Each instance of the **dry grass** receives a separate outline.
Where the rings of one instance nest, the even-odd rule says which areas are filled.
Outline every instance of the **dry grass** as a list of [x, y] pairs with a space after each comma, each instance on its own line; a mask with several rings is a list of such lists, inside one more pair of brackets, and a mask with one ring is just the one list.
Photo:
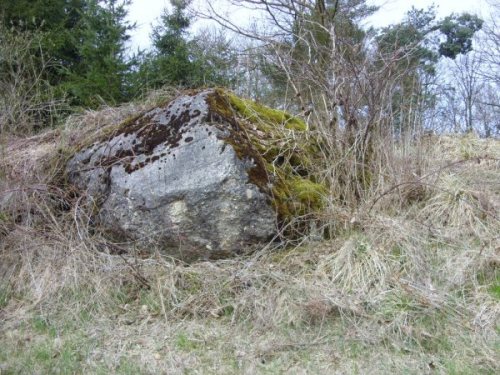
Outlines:
[[320, 223], [333, 228], [333, 240], [314, 241], [313, 237], [305, 238], [298, 247], [267, 247], [247, 257], [186, 265], [162, 256], [158, 250], [117, 255], [117, 246], [89, 230], [88, 220], [75, 197], [53, 184], [60, 179], [63, 163], [54, 155], [65, 155], [85, 139], [147, 106], [129, 106], [89, 113], [69, 121], [65, 128], [28, 139], [12, 139], [3, 144], [0, 187], [0, 373], [245, 373], [375, 373], [498, 373], [500, 293], [499, 263], [500, 143], [494, 140], [482, 140], [471, 137], [437, 137], [418, 144], [396, 144], [374, 188], [356, 207], [342, 206], [333, 198]]

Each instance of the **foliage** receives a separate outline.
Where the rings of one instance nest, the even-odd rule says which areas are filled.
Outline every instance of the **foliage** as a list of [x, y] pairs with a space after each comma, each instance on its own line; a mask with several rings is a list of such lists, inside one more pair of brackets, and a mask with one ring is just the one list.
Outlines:
[[63, 69], [61, 73], [68, 80], [60, 87], [69, 93], [75, 104], [82, 105], [88, 107], [94, 107], [103, 101], [107, 103], [120, 103], [133, 96], [127, 85], [127, 77], [129, 66], [126, 60], [126, 49], [125, 44], [129, 39], [128, 32], [134, 27], [126, 22], [126, 6], [130, 4], [130, 0], [119, 3], [115, 0], [98, 1], [92, 0], [88, 4], [81, 20], [79, 35], [81, 42], [76, 46], [77, 60], [72, 69]]
[[380, 34], [377, 38], [377, 44], [380, 53], [385, 56], [396, 53], [406, 57], [401, 63], [412, 69], [420, 68], [425, 72], [431, 74], [435, 74], [435, 64], [438, 59], [437, 53], [433, 50], [427, 37], [429, 32], [435, 19], [435, 9], [432, 7], [426, 10], [413, 8], [408, 12], [405, 20], [398, 24], [389, 26], [381, 30]]
[[125, 78], [128, 67], [125, 54], [125, 42], [129, 39], [128, 32], [134, 27], [125, 20], [127, 13], [126, 8], [131, 0], [52, 0], [18, 1], [8, 0], [0, 3], [0, 16], [4, 24], [12, 28], [13, 32], [21, 34], [36, 32], [40, 34], [40, 44], [29, 52], [38, 67], [44, 66], [45, 62], [51, 63], [44, 71], [44, 78], [55, 89], [59, 99], [68, 95], [71, 104], [88, 107], [94, 107], [104, 100], [113, 103], [124, 101], [130, 95], [127, 91]]
[[229, 39], [220, 31], [207, 29], [203, 30], [193, 37], [189, 34], [189, 30], [194, 18], [186, 12], [192, 0], [171, 0], [172, 11], [165, 8], [160, 19], [160, 23], [154, 27], [151, 36], [153, 50], [137, 56], [137, 73], [134, 78], [137, 87], [146, 88], [156, 88], [166, 85], [177, 85], [185, 87], [197, 87], [211, 85], [229, 86], [234, 80], [231, 70], [236, 64], [236, 56]]
[[[453, 14], [441, 20], [436, 19], [434, 9], [412, 9], [401, 23], [377, 31], [363, 27], [363, 21], [378, 9], [365, 0], [277, 0], [271, 4], [266, 1], [233, 0], [235, 4], [251, 5], [267, 13], [274, 26], [244, 31], [244, 37], [250, 36], [257, 42], [250, 48], [239, 40], [238, 48], [222, 29], [203, 29], [194, 35], [189, 31], [195, 20], [193, 0], [170, 0], [170, 10], [165, 9], [152, 33], [152, 50], [139, 51], [132, 59], [127, 55], [126, 44], [133, 27], [126, 18], [130, 0], [5, 0], [0, 3], [1, 38], [4, 46], [0, 69], [3, 108], [3, 128], [15, 123], [26, 124], [18, 127], [32, 130], [53, 124], [59, 118], [63, 101], [77, 108], [94, 108], [104, 103], [118, 104], [165, 85], [177, 85], [185, 87], [216, 86], [230, 87], [273, 106], [308, 114], [312, 108], [315, 122], [336, 128], [335, 132], [345, 128], [351, 132], [351, 140], [345, 144], [349, 150], [362, 123], [371, 122], [370, 128], [389, 127], [382, 120], [376, 127], [371, 120], [381, 108], [393, 118], [390, 130], [419, 129], [425, 112], [434, 107], [436, 99], [435, 90], [436, 65], [442, 56], [454, 59], [473, 50], [472, 39], [483, 26], [483, 21], [476, 16], [468, 14]], [[485, 56], [489, 55], [489, 66], [495, 66], [496, 26], [494, 19], [486, 27], [490, 44]], [[497, 69], [481, 67], [481, 75], [495, 77]], [[243, 30], [235, 25], [219, 18], [220, 23], [237, 32]], [[391, 98], [387, 104], [374, 103], [376, 99]], [[498, 108], [493, 100], [487, 99], [488, 108]], [[363, 150], [369, 150], [368, 145], [357, 142]], [[486, 134], [493, 134], [488, 124]], [[371, 137], [357, 134], [367, 141]]]
[[[81, 40], [76, 37], [79, 32], [79, 27], [86, 8], [87, 0], [75, 0], [71, 1], [65, 0], [5, 0], [0, 5], [0, 16], [6, 26], [11, 27], [16, 31], [21, 33], [28, 31], [42, 31], [44, 36], [41, 42], [41, 49], [47, 58], [53, 60], [55, 64], [70, 69], [78, 62], [77, 43]], [[58, 70], [53, 70], [49, 80], [53, 84], [59, 82]]]
[[[361, 51], [351, 48], [362, 43], [367, 33], [360, 25], [359, 21], [375, 12], [378, 7], [366, 5], [366, 0], [325, 0], [315, 2], [315, 7], [300, 7], [293, 1], [289, 1], [290, 7], [294, 9], [292, 17], [279, 26], [286, 32], [278, 39], [277, 44], [267, 44], [263, 52], [266, 58], [261, 60], [261, 68], [275, 90], [283, 95], [289, 86], [291, 77], [295, 80], [295, 94], [300, 93], [299, 105], [303, 108], [305, 103], [316, 101], [321, 91], [331, 89], [331, 77], [333, 73], [332, 54], [336, 53], [348, 56], [350, 63], [361, 63], [363, 56], [356, 53]], [[276, 49], [289, 52], [285, 62], [276, 56]], [[311, 86], [318, 87], [317, 93], [312, 92]], [[285, 70], [283, 63], [288, 66]]]
[[[435, 7], [425, 9], [417, 9], [413, 7], [408, 13], [403, 22], [382, 29], [376, 39], [382, 65], [392, 59], [395, 63], [396, 69], [399, 74], [398, 84], [392, 94], [391, 112], [394, 116], [396, 129], [399, 132], [408, 130], [413, 120], [414, 113], [422, 114], [435, 106], [435, 94], [433, 85], [435, 80], [437, 63], [442, 55], [454, 59], [460, 54], [464, 55], [472, 51], [472, 37], [481, 28], [482, 22], [478, 17], [465, 13], [460, 16], [452, 15], [447, 17], [443, 20], [436, 20]], [[443, 35], [447, 37], [445, 41], [441, 41]], [[421, 125], [423, 121], [421, 117], [418, 121]]]
[[476, 32], [482, 28], [483, 22], [478, 16], [465, 13], [459, 16], [452, 15], [445, 18], [439, 26], [439, 31], [446, 36], [446, 41], [440, 44], [439, 49], [439, 53], [443, 56], [454, 59], [458, 54], [466, 54], [472, 50], [472, 38]]
[[0, 22], [0, 133], [29, 134], [45, 126], [50, 126], [54, 124], [65, 109], [64, 103], [56, 98], [54, 88], [47, 79], [47, 72], [54, 68], [53, 63], [44, 59], [41, 47], [44, 37], [43, 32], [37, 32], [27, 31], [23, 33], [17, 33]]
[[238, 52], [234, 46], [232, 40], [226, 34], [224, 30], [212, 28], [204, 28], [195, 34], [190, 46], [191, 48], [192, 64], [194, 65], [192, 83], [193, 86], [213, 86], [234, 87], [237, 79]]
[[[476, 16], [466, 13], [459, 16], [451, 15], [441, 20], [436, 20], [435, 7], [433, 6], [426, 9], [418, 9], [414, 7], [408, 12], [404, 21], [398, 24], [392, 25], [381, 30], [380, 34], [377, 38], [378, 45], [380, 52], [385, 53], [391, 51], [410, 52], [410, 65], [419, 64], [431, 74], [435, 74], [434, 66], [440, 55], [454, 59], [460, 54], [464, 55], [472, 50], [472, 37], [481, 29], [483, 21]], [[447, 38], [442, 42], [434, 35], [437, 30]]]
[[429, 32], [434, 26], [436, 17], [434, 6], [426, 10], [413, 8], [408, 12], [403, 22], [382, 29], [376, 39], [379, 56], [376, 65], [381, 67], [389, 61], [393, 66], [394, 73], [398, 74], [397, 82], [389, 96], [390, 108], [393, 119], [393, 131], [399, 133], [411, 130], [414, 119], [415, 108], [420, 113], [433, 105], [433, 95], [426, 84], [432, 81], [436, 73], [436, 66], [439, 56], [432, 45], [433, 40], [429, 36]]
[[170, 12], [165, 8], [164, 13], [161, 17], [161, 24], [156, 26], [153, 30], [152, 37], [153, 45], [156, 53], [153, 62], [160, 85], [167, 83], [186, 85], [189, 81], [189, 76], [192, 69], [192, 65], [190, 59], [189, 42], [187, 39], [188, 30], [191, 24], [191, 18], [186, 13], [186, 9], [191, 0], [170, 0], [174, 10]]

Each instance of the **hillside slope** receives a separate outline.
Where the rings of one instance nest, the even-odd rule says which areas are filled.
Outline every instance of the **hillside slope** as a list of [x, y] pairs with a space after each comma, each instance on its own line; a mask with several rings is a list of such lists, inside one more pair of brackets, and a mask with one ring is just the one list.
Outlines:
[[113, 108], [71, 118], [64, 127], [25, 139], [6, 138], [0, 142], [0, 373], [115, 373], [119, 374], [192, 373], [206, 374], [301, 373], [363, 374], [410, 373], [499, 373], [500, 295], [500, 141], [482, 140], [471, 135], [462, 137], [436, 136], [391, 145], [393, 158], [386, 175], [379, 176], [381, 187], [353, 208], [341, 204], [333, 198], [319, 225], [329, 227], [327, 240], [311, 234], [291, 243], [270, 244], [249, 256], [188, 265], [136, 247], [135, 252], [123, 253], [121, 244], [111, 243], [93, 230], [77, 196], [62, 188], [65, 161], [79, 141], [96, 135], [148, 105]]

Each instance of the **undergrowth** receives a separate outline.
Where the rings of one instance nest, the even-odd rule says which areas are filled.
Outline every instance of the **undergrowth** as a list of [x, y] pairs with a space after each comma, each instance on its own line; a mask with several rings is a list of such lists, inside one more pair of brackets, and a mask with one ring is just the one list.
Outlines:
[[81, 206], [81, 198], [62, 188], [64, 163], [56, 156], [69, 154], [81, 141], [145, 108], [144, 104], [114, 109], [110, 108], [71, 118], [64, 127], [29, 138], [9, 138], [1, 143], [0, 194], [0, 373], [230, 373], [403, 373], [498, 374], [499, 322], [499, 174], [500, 146], [497, 140], [445, 136], [419, 141], [385, 143], [384, 163], [379, 164], [370, 189], [353, 204], [335, 182], [342, 160], [330, 160], [318, 168], [318, 175], [330, 180], [326, 209], [314, 220], [316, 231], [291, 244], [270, 244], [248, 256], [218, 261], [186, 264], [164, 256], [159, 249], [149, 249], [147, 257], [140, 251], [121, 253], [122, 244], [114, 244], [95, 231]]

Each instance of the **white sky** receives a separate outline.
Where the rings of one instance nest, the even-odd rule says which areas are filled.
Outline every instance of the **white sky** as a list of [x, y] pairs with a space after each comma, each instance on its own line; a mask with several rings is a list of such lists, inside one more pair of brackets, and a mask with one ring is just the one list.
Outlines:
[[[425, 8], [433, 4], [438, 7], [438, 17], [443, 17], [453, 12], [458, 13], [466, 11], [485, 17], [489, 15], [488, 6], [486, 0], [373, 0], [369, 1], [382, 7], [374, 16], [369, 19], [369, 23], [376, 27], [384, 26], [400, 21], [407, 11], [413, 6], [417, 8]], [[151, 29], [151, 24], [156, 22], [165, 7], [170, 5], [168, 0], [134, 0], [129, 8], [129, 21], [137, 23], [137, 29], [133, 31], [131, 46], [134, 51], [138, 48], [144, 49], [150, 47], [149, 36]], [[204, 0], [207, 1], [218, 1], [216, 0]]]

